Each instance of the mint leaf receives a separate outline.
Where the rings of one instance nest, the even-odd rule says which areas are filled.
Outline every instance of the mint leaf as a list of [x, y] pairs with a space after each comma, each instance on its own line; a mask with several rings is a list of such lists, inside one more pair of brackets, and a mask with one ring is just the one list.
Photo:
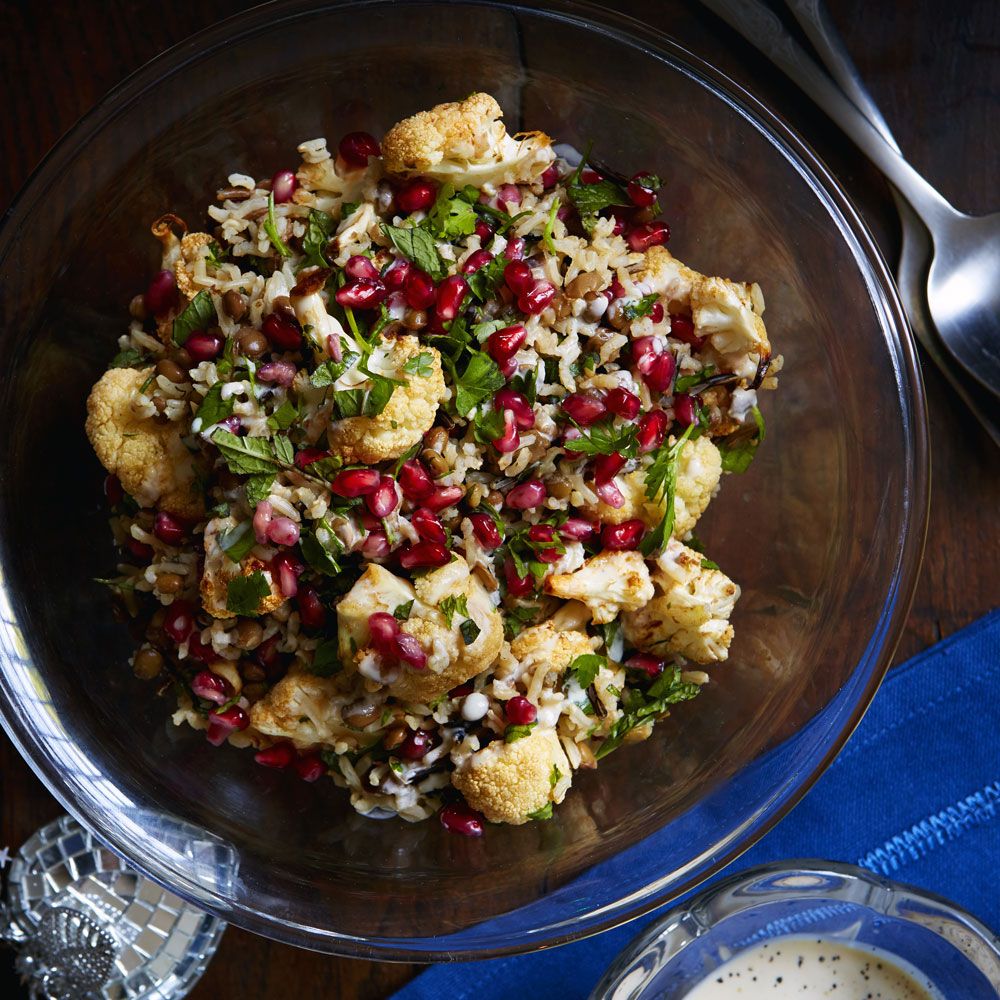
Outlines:
[[538, 722], [534, 722], [524, 725], [508, 725], [505, 730], [504, 735], [504, 742], [507, 744], [513, 743], [530, 735], [532, 731]]
[[290, 466], [294, 464], [294, 448], [287, 436], [282, 435], [274, 438], [273, 442], [274, 450], [277, 461], [286, 465]]
[[130, 348], [121, 351], [112, 358], [108, 365], [108, 369], [121, 368], [141, 368], [151, 363], [151, 358], [135, 349]]
[[415, 602], [413, 599], [403, 604], [397, 605], [393, 612], [393, 616], [399, 621], [404, 621], [408, 620]]
[[440, 280], [446, 276], [447, 268], [437, 248], [434, 238], [426, 229], [396, 227], [383, 223], [382, 228], [383, 232], [401, 254], [436, 280]]
[[[324, 518], [320, 523], [320, 529], [312, 528], [304, 528], [300, 535], [300, 547], [304, 558], [311, 568], [323, 575], [335, 577], [342, 571], [337, 557], [344, 552], [343, 544], [330, 526], [328, 521]], [[318, 532], [322, 528], [324, 541], [321, 541]]]
[[314, 209], [309, 212], [306, 225], [306, 233], [303, 238], [302, 249], [305, 259], [302, 267], [312, 266], [323, 267], [330, 266], [323, 254], [333, 232], [334, 226], [334, 220], [328, 213]]
[[234, 398], [222, 399], [223, 382], [217, 382], [209, 390], [203, 399], [195, 415], [195, 419], [200, 421], [200, 431], [205, 431], [210, 427], [224, 420], [232, 414], [234, 409]]
[[244, 521], [220, 534], [218, 540], [219, 547], [233, 563], [240, 563], [255, 545], [256, 540], [251, 521]]
[[655, 453], [652, 464], [647, 468], [644, 479], [646, 497], [650, 502], [664, 504], [665, 512], [658, 526], [644, 537], [640, 544], [640, 550], [647, 558], [662, 550], [672, 531], [675, 514], [674, 506], [679, 458], [684, 445], [690, 437], [696, 427], [692, 423], [675, 443], [664, 442]]
[[701, 567], [705, 569], [715, 570], [719, 570], [720, 566], [712, 560], [704, 557], [701, 561]]
[[319, 365], [310, 377], [311, 384], [317, 388], [323, 388], [333, 385], [343, 373], [355, 364], [360, 358], [359, 353], [348, 351], [344, 353], [341, 362], [331, 359]]
[[240, 576], [228, 582], [226, 609], [238, 615], [251, 616], [258, 614], [257, 610], [262, 600], [271, 594], [270, 584], [262, 571], [258, 570], [246, 576]]
[[528, 819], [538, 821], [545, 821], [551, 819], [553, 812], [553, 803], [550, 801], [543, 806], [536, 810], [527, 814]]
[[294, 403], [290, 400], [286, 399], [279, 408], [278, 410], [268, 417], [267, 424], [271, 430], [285, 430], [293, 424], [298, 417], [298, 410]]
[[476, 640], [481, 632], [480, 628], [476, 622], [470, 618], [462, 622], [459, 629], [461, 635], [466, 646], [473, 644]]
[[615, 182], [605, 179], [593, 184], [581, 184], [577, 175], [567, 187], [567, 193], [580, 215], [582, 224], [589, 233], [592, 229], [598, 213], [606, 208], [614, 206], [628, 207], [631, 202], [625, 190]]
[[476, 298], [483, 302], [492, 297], [503, 283], [505, 266], [510, 262], [505, 256], [497, 256], [466, 277], [470, 290]]
[[230, 471], [236, 474], [244, 474], [273, 473], [277, 464], [274, 450], [270, 442], [265, 438], [239, 437], [220, 427], [212, 434], [212, 441], [219, 449]]
[[269, 497], [276, 477], [274, 472], [251, 475], [245, 485], [246, 500], [249, 506], [254, 509], [260, 501], [265, 500]]
[[575, 678], [580, 687], [585, 690], [593, 683], [600, 669], [607, 666], [607, 660], [605, 656], [591, 653], [578, 656], [570, 664], [566, 672], [568, 677]]
[[467, 417], [474, 407], [505, 385], [505, 380], [497, 365], [490, 356], [483, 352], [475, 352], [462, 374], [457, 376], [455, 380], [456, 395], [455, 400], [455, 407], [460, 416]]
[[337, 639], [330, 639], [322, 642], [315, 649], [312, 662], [309, 668], [312, 674], [322, 677], [327, 677], [339, 671], [341, 666]]
[[491, 409], [483, 413], [477, 413], [473, 420], [473, 432], [475, 440], [481, 444], [487, 445], [500, 438], [505, 430], [505, 422], [503, 412]]
[[755, 457], [756, 451], [765, 438], [765, 426], [763, 417], [758, 407], [754, 406], [752, 410], [757, 430], [755, 434], [748, 438], [745, 431], [738, 431], [716, 442], [721, 453], [723, 470], [727, 472], [744, 473], [749, 467]]
[[460, 614], [467, 617], [469, 613], [467, 605], [467, 598], [465, 595], [457, 596], [449, 595], [440, 602], [439, 607], [446, 620], [448, 627], [452, 626], [453, 619], [456, 614]]
[[553, 764], [549, 780], [550, 788], [554, 788], [556, 786], [563, 775], [557, 764]]
[[211, 296], [208, 291], [203, 290], [198, 293], [181, 313], [174, 319], [172, 327], [172, 335], [174, 343], [179, 346], [183, 346], [192, 332], [208, 328], [216, 319], [216, 310]]
[[278, 234], [275, 218], [273, 191], [268, 194], [268, 206], [267, 217], [263, 225], [263, 227], [272, 245], [282, 258], [291, 256], [291, 251]]
[[715, 369], [715, 365], [709, 364], [704, 367], [701, 371], [693, 374], [679, 377], [675, 380], [674, 387], [674, 393], [687, 393], [693, 388], [705, 382], [713, 373]]

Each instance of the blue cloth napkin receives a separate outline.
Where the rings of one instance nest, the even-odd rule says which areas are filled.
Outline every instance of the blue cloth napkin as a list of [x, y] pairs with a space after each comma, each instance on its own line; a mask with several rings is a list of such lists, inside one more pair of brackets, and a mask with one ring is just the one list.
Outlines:
[[[896, 880], [926, 888], [957, 902], [992, 927], [1000, 929], [1000, 894], [997, 890], [1000, 861], [1000, 609], [890, 672], [869, 711], [839, 757], [791, 814], [726, 872], [785, 858], [819, 858], [851, 862]], [[612, 960], [645, 925], [662, 914], [662, 910], [607, 933], [558, 948], [515, 957], [432, 966], [394, 996], [397, 1000], [516, 1000], [542, 994], [560, 1000], [584, 1000]]]

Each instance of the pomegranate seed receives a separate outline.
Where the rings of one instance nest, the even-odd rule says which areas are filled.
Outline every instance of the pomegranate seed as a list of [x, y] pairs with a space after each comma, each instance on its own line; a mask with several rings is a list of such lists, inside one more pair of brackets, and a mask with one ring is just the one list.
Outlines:
[[338, 147], [339, 156], [351, 167], [359, 169], [367, 167], [369, 156], [381, 156], [381, 149], [378, 140], [367, 132], [352, 132], [345, 135], [341, 140]]
[[177, 292], [176, 279], [173, 271], [164, 269], [158, 272], [150, 282], [144, 294], [144, 301], [146, 308], [150, 313], [159, 314], [167, 311], [173, 307], [177, 300]]
[[444, 544], [447, 540], [447, 534], [441, 522], [436, 515], [427, 508], [421, 507], [414, 511], [410, 518], [410, 522], [421, 538], [426, 541]]
[[702, 349], [707, 338], [697, 335], [691, 318], [671, 315], [670, 319], [671, 323], [670, 336], [690, 345], [697, 350]]
[[515, 725], [527, 725], [533, 723], [537, 717], [537, 708], [525, 697], [518, 695], [508, 700], [505, 705], [505, 713], [509, 721]]
[[511, 205], [516, 206], [521, 203], [521, 193], [517, 185], [508, 183], [500, 185], [497, 195], [497, 201], [506, 207]]
[[508, 380], [513, 377], [520, 367], [516, 359], [517, 358], [511, 358], [498, 364], [499, 369], [504, 378]]
[[405, 740], [395, 752], [398, 757], [408, 760], [420, 760], [433, 746], [434, 741], [431, 733], [421, 729], [417, 729], [409, 733]]
[[349, 308], [363, 310], [373, 309], [379, 306], [386, 296], [386, 290], [381, 281], [368, 279], [360, 279], [352, 283], [344, 286], [337, 291], [335, 297], [338, 304]]
[[615, 509], [619, 509], [625, 504], [625, 497], [614, 481], [610, 481], [598, 483], [595, 487], [595, 492], [602, 502]]
[[539, 479], [531, 479], [511, 489], [506, 496], [505, 502], [508, 507], [519, 510], [533, 509], [541, 505], [547, 497], [547, 489]]
[[328, 335], [326, 338], [326, 343], [327, 351], [331, 358], [337, 361], [342, 360], [342, 348], [340, 336]]
[[343, 470], [335, 476], [330, 485], [330, 490], [338, 495], [349, 498], [364, 496], [373, 492], [377, 489], [380, 483], [380, 474], [376, 469], [364, 468]]
[[576, 423], [582, 426], [589, 426], [606, 415], [607, 407], [604, 401], [592, 393], [572, 393], [564, 398], [561, 403], [562, 410]]
[[426, 273], [414, 267], [405, 279], [404, 288], [404, 294], [408, 305], [415, 310], [424, 310], [435, 304], [436, 296], [436, 291], [433, 279]]
[[438, 287], [436, 295], [436, 313], [440, 320], [444, 322], [454, 319], [468, 291], [466, 279], [459, 275], [453, 275], [444, 279]]
[[471, 274], [483, 267], [495, 258], [489, 250], [481, 249], [471, 253], [461, 267], [461, 271], [466, 274]]
[[213, 361], [223, 351], [224, 341], [220, 335], [206, 331], [196, 331], [189, 336], [184, 346], [195, 362]]
[[665, 665], [663, 660], [658, 659], [652, 655], [640, 653], [634, 655], [625, 661], [625, 666], [630, 669], [640, 671], [651, 677], [655, 677], [662, 673]]
[[561, 173], [559, 168], [554, 162], [541, 174], [540, 181], [544, 189], [548, 189], [554, 186], [560, 179]]
[[657, 392], [666, 392], [671, 387], [676, 368], [676, 362], [672, 353], [667, 351], [656, 356], [648, 371], [644, 376], [644, 380], [650, 389]]
[[639, 519], [631, 519], [615, 525], [605, 525], [601, 534], [601, 540], [604, 548], [613, 551], [634, 550], [638, 546], [646, 527], [643, 521]]
[[166, 544], [176, 546], [182, 543], [186, 535], [184, 525], [170, 513], [162, 511], [157, 513], [153, 531], [154, 535]]
[[269, 638], [263, 641], [253, 652], [253, 656], [261, 666], [270, 672], [278, 665], [278, 655], [277, 646], [280, 639], [280, 635], [276, 633]]
[[294, 363], [287, 361], [267, 362], [259, 367], [257, 374], [258, 379], [266, 383], [280, 385], [287, 388], [291, 386], [297, 370]]
[[387, 536], [383, 530], [372, 530], [367, 536], [362, 544], [361, 551], [365, 558], [372, 560], [384, 559], [390, 553], [391, 549]]
[[502, 538], [498, 527], [490, 515], [483, 513], [477, 513], [469, 516], [476, 539], [483, 548], [488, 551], [496, 550], [502, 543]]
[[525, 240], [521, 237], [512, 237], [507, 244], [504, 253], [507, 258], [514, 261], [519, 261], [523, 258], [525, 249]]
[[398, 659], [414, 669], [421, 670], [426, 668], [427, 657], [418, 640], [413, 636], [401, 630], [395, 638], [395, 651]]
[[302, 339], [301, 332], [297, 324], [287, 316], [271, 313], [262, 321], [262, 331], [273, 348], [284, 351], [291, 351], [300, 348]]
[[221, 705], [228, 701], [233, 695], [233, 688], [225, 678], [208, 670], [203, 670], [196, 674], [191, 681], [191, 691], [197, 697], [212, 702], [217, 705]]
[[386, 612], [378, 612], [368, 616], [368, 625], [371, 636], [372, 645], [381, 654], [391, 656], [395, 654], [395, 639], [399, 632], [399, 624], [393, 615]]
[[[531, 541], [541, 545], [555, 540], [555, 529], [550, 525], [534, 525], [529, 529], [528, 536]], [[553, 563], [560, 559], [562, 554], [557, 546], [543, 549], [536, 549], [537, 558], [542, 562]]]
[[412, 459], [404, 463], [399, 470], [399, 483], [404, 497], [412, 502], [421, 502], [432, 492], [434, 488], [432, 479], [424, 466], [418, 460]]
[[481, 219], [475, 222], [474, 234], [480, 239], [481, 244], [484, 244], [491, 239], [494, 233], [493, 229], [488, 223]]
[[304, 570], [304, 565], [287, 552], [280, 554], [273, 559], [271, 565], [272, 576], [277, 576], [280, 593], [287, 598], [291, 598], [296, 596], [298, 589], [298, 578]]
[[535, 588], [533, 577], [529, 570], [523, 578], [518, 576], [514, 562], [511, 558], [507, 558], [504, 563], [503, 570], [508, 593], [515, 597], [527, 596], [533, 593]]
[[632, 359], [638, 371], [644, 375], [648, 373], [663, 350], [663, 341], [659, 338], [651, 336], [639, 337], [632, 342], [631, 349]]
[[528, 264], [521, 260], [514, 260], [504, 268], [504, 279], [508, 288], [517, 295], [525, 294], [533, 285], [535, 280]]
[[209, 713], [208, 718], [208, 728], [206, 732], [206, 737], [213, 745], [220, 746], [232, 732], [245, 730], [250, 725], [250, 718], [242, 708], [235, 705], [220, 712], [216, 710]]
[[640, 418], [637, 440], [640, 453], [647, 453], [656, 449], [663, 443], [670, 423], [662, 410], [653, 410], [645, 414]]
[[689, 426], [697, 421], [697, 413], [695, 401], [693, 397], [686, 393], [681, 393], [674, 396], [673, 407], [675, 420], [685, 427]]
[[500, 454], [511, 454], [520, 447], [520, 437], [517, 428], [516, 418], [512, 410], [504, 410], [504, 432], [499, 438], [493, 439], [492, 444]]
[[396, 192], [396, 204], [401, 211], [408, 214], [419, 211], [426, 211], [432, 207], [436, 199], [436, 186], [431, 182], [420, 179], [414, 179]]
[[275, 205], [291, 201], [297, 186], [297, 179], [295, 173], [290, 170], [280, 170], [271, 179], [271, 189]]
[[616, 387], [609, 390], [605, 395], [604, 402], [609, 411], [627, 420], [632, 420], [638, 415], [641, 405], [639, 397], [630, 391], [620, 387]]
[[237, 434], [239, 433], [242, 427], [242, 421], [240, 417], [235, 415], [232, 415], [219, 422], [219, 427], [229, 431], [230, 433]]
[[365, 496], [365, 503], [373, 515], [379, 518], [387, 517], [399, 505], [399, 497], [396, 490], [396, 481], [390, 476], [382, 476], [376, 489]]
[[605, 291], [610, 301], [626, 296], [624, 287], [617, 278], [614, 278], [611, 283]]
[[616, 451], [607, 455], [601, 455], [596, 457], [593, 462], [595, 480], [598, 484], [610, 482], [625, 464], [625, 457]]
[[309, 584], [303, 584], [298, 588], [297, 602], [301, 624], [306, 627], [317, 629], [324, 627], [326, 619], [326, 611], [315, 587]]
[[538, 280], [525, 292], [518, 297], [518, 308], [523, 312], [533, 315], [537, 315], [544, 311], [554, 298], [556, 293], [555, 287], [547, 281]]
[[669, 226], [660, 220], [635, 226], [626, 232], [625, 237], [629, 247], [634, 252], [644, 252], [653, 246], [666, 244], [669, 240], [670, 234]]
[[487, 350], [491, 357], [499, 364], [503, 364], [512, 358], [524, 343], [526, 338], [526, 328], [519, 323], [496, 331], [490, 335], [487, 341]]
[[302, 780], [310, 783], [318, 780], [326, 773], [327, 768], [318, 754], [309, 754], [295, 760], [293, 765], [296, 772]]
[[349, 258], [344, 266], [345, 273], [351, 278], [355, 280], [365, 279], [371, 281], [377, 281], [381, 278], [379, 272], [370, 259], [362, 255], [354, 255]]
[[162, 627], [165, 633], [178, 645], [182, 644], [191, 634], [195, 626], [195, 608], [189, 601], [175, 601], [167, 608]]
[[463, 487], [458, 486], [436, 487], [425, 499], [423, 504], [434, 512], [439, 512], [459, 502], [465, 495]]
[[391, 291], [397, 291], [403, 289], [408, 278], [414, 268], [410, 262], [402, 260], [398, 260], [389, 267], [382, 276], [382, 280], [387, 289]]
[[362, 527], [369, 531], [378, 530], [382, 527], [380, 519], [367, 510], [359, 507], [354, 511]]
[[258, 502], [252, 520], [252, 525], [258, 544], [266, 544], [268, 541], [268, 534], [271, 522], [273, 518], [273, 508], [270, 502], [266, 499]]
[[468, 681], [450, 690], [448, 694], [450, 698], [455, 699], [464, 697], [473, 692], [473, 685], [471, 681]]
[[329, 456], [329, 452], [323, 449], [317, 448], [304, 448], [295, 454], [294, 462], [297, 467], [301, 469], [307, 468], [308, 466]]
[[604, 179], [603, 175], [588, 166], [583, 168], [580, 174], [580, 180], [582, 184], [591, 184], [598, 183]]
[[125, 494], [120, 481], [116, 475], [109, 474], [104, 478], [103, 489], [105, 497], [110, 506], [114, 507], [119, 505], [123, 501]]
[[620, 207], [612, 207], [607, 210], [615, 221], [612, 233], [614, 235], [621, 235], [622, 233], [631, 222], [632, 210]]
[[211, 645], [202, 642], [199, 635], [196, 630], [188, 639], [188, 658], [198, 661], [206, 665], [217, 660], [219, 656]]
[[519, 429], [529, 429], [535, 426], [535, 414], [530, 404], [524, 395], [513, 390], [505, 388], [498, 391], [493, 398], [493, 406], [495, 410], [509, 410], [513, 412], [516, 424]]
[[634, 175], [627, 184], [627, 193], [633, 204], [641, 208], [649, 207], [656, 201], [659, 185], [656, 178], [647, 172], [641, 172]]
[[649, 320], [654, 324], [658, 324], [663, 321], [665, 314], [663, 306], [661, 302], [656, 302], [653, 305], [648, 315]]
[[593, 537], [597, 530], [597, 526], [581, 518], [577, 518], [569, 517], [559, 528], [560, 535], [564, 540], [575, 541], [586, 541]]
[[400, 564], [406, 570], [445, 566], [450, 560], [450, 554], [443, 544], [424, 541], [410, 545], [401, 551], [400, 558]]
[[485, 819], [483, 815], [464, 804], [453, 803], [444, 806], [439, 813], [441, 825], [450, 832], [469, 837], [483, 837]]
[[290, 765], [296, 756], [294, 747], [288, 743], [279, 743], [259, 751], [254, 756], [255, 762], [263, 766], [276, 769], [284, 769]]

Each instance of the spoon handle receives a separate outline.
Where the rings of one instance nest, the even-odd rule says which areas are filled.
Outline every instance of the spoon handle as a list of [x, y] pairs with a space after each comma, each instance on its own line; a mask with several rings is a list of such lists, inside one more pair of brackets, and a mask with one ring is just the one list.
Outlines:
[[705, 5], [738, 31], [780, 68], [839, 125], [858, 147], [896, 186], [932, 231], [936, 222], [956, 216], [956, 210], [918, 173], [865, 117], [812, 60], [785, 29], [778, 17], [759, 0], [701, 0]]

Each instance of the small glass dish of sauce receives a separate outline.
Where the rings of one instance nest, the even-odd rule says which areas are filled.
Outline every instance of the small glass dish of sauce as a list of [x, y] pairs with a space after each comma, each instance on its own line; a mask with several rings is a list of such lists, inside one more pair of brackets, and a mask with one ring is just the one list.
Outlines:
[[591, 1000], [816, 1000], [996, 1000], [1000, 995], [1000, 939], [981, 922], [940, 897], [877, 876], [848, 864], [810, 860], [781, 862], [745, 871], [713, 884], [648, 927], [618, 957], [591, 995]]

